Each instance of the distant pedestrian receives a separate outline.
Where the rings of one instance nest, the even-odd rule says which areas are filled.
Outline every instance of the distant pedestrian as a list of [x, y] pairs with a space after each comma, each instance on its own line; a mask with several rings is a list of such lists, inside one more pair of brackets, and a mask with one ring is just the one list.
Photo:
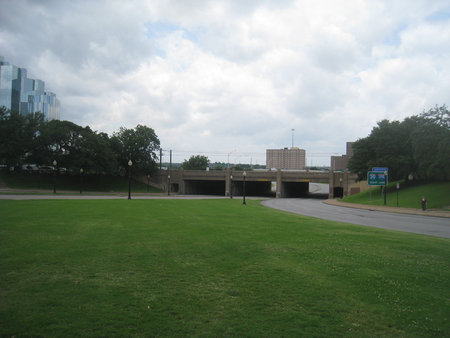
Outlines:
[[424, 211], [426, 211], [427, 199], [426, 201], [425, 197], [422, 197], [421, 202], [423, 212]]

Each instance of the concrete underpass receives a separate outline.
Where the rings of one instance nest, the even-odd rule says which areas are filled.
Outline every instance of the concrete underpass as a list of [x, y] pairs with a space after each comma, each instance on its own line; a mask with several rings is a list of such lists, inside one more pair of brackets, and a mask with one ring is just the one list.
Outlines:
[[[162, 189], [167, 190], [173, 193], [191, 195], [242, 196], [244, 192], [244, 181], [245, 183], [245, 196], [254, 196], [284, 198], [292, 198], [301, 197], [309, 193], [309, 182], [329, 184], [329, 198], [346, 196], [359, 192], [365, 182], [358, 183], [356, 175], [350, 174], [346, 171], [342, 172], [338, 171], [331, 172], [313, 171], [268, 170], [250, 171], [246, 172], [232, 170], [228, 168], [224, 170], [185, 170], [181, 168], [176, 170], [160, 170], [153, 180], [158, 181]], [[143, 181], [147, 180], [148, 176], [144, 176]]]
[[[226, 195], [226, 186], [225, 181], [199, 180], [185, 180], [185, 194], [190, 195], [214, 195], [221, 196]], [[275, 197], [276, 193], [272, 189], [272, 181], [245, 181], [245, 195], [248, 196], [271, 197]], [[309, 182], [282, 182], [282, 193], [284, 197], [289, 198], [301, 197], [308, 193], [309, 193]], [[244, 182], [242, 181], [231, 182], [231, 194], [234, 196], [242, 196], [244, 193]]]

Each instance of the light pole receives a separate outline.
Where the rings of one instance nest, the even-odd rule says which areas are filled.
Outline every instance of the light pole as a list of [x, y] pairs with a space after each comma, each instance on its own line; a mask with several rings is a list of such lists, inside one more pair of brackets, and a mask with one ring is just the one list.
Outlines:
[[386, 196], [387, 192], [386, 190], [387, 186], [388, 172], [386, 171], [383, 173], [385, 174], [385, 178], [384, 193], [384, 205], [386, 205]]
[[147, 187], [147, 192], [149, 192], [149, 183], [150, 177], [151, 176], [147, 175], [147, 184], [148, 182]]
[[228, 154], [228, 168], [230, 168], [230, 164], [229, 159], [230, 154], [231, 154], [237, 150], [234, 150], [232, 151]]
[[80, 172], [80, 195], [82, 192], [82, 185], [83, 175], [82, 177], [83, 173], [83, 169], [81, 167]]
[[241, 155], [240, 155], [236, 157], [234, 163], [233, 163], [236, 168], [237, 159], [241, 157]]
[[171, 184], [171, 180], [170, 182], [171, 177], [169, 173], [168, 178], [168, 196], [170, 196]]
[[131, 199], [131, 169], [132, 163], [131, 158], [128, 163], [129, 169], [129, 184], [128, 199]]
[[246, 205], [246, 199], [245, 201], [246, 195], [246, 189], [245, 191], [246, 185], [246, 176], [247, 174], [245, 170], [243, 173], [243, 204]]
[[233, 197], [233, 183], [232, 179], [233, 181], [233, 177], [234, 176], [230, 175], [230, 199], [234, 198]]
[[56, 171], [57, 161], [55, 160], [53, 161], [54, 171], [54, 194], [56, 194]]

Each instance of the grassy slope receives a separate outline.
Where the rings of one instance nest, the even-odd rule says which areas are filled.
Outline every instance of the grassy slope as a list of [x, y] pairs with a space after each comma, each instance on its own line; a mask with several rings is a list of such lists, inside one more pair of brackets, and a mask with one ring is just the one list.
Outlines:
[[[400, 183], [400, 188], [397, 192], [396, 183], [392, 183], [388, 186], [387, 203], [388, 206], [397, 206], [397, 200], [399, 208], [400, 207], [421, 209], [420, 199], [425, 196], [428, 202], [427, 207], [430, 209], [450, 209], [450, 182], [444, 181], [441, 182], [436, 182], [410, 186], [406, 186], [402, 183]], [[380, 187], [372, 187], [372, 202], [370, 202], [370, 190], [354, 195], [343, 198], [343, 201], [353, 203], [380, 205], [384, 202]]]
[[338, 223], [290, 214], [266, 208], [253, 199], [244, 207], [240, 200], [123, 200], [107, 201], [7, 201], [0, 201], [0, 240], [1, 274], [0, 337], [130, 337], [422, 337], [443, 336], [450, 331], [450, 244], [450, 240]]
[[[22, 189], [38, 191], [41, 190], [43, 191], [48, 190], [53, 191], [55, 183], [56, 183], [56, 191], [70, 191], [79, 192], [81, 187], [83, 192], [128, 192], [128, 177], [118, 177], [106, 176], [102, 177], [95, 175], [84, 175], [81, 183], [78, 175], [61, 174], [56, 176], [56, 182], [53, 174], [43, 174], [15, 173], [7, 174], [3, 171], [0, 171], [0, 179], [11, 189]], [[132, 180], [132, 192], [147, 193], [147, 184]], [[150, 192], [159, 193], [163, 191], [150, 186]]]

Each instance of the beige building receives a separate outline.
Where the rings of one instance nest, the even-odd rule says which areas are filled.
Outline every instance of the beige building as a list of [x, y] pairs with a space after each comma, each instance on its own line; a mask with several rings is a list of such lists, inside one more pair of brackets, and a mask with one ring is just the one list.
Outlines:
[[330, 166], [331, 170], [344, 170], [348, 168], [348, 163], [349, 159], [353, 156], [353, 143], [355, 142], [347, 142], [346, 145], [346, 154], [341, 156], [331, 156], [331, 161]]
[[287, 169], [293, 169], [300, 170], [305, 168], [306, 160], [306, 154], [304, 149], [300, 149], [296, 147], [289, 148], [291, 149], [286, 148], [282, 149], [266, 149], [266, 168]]

